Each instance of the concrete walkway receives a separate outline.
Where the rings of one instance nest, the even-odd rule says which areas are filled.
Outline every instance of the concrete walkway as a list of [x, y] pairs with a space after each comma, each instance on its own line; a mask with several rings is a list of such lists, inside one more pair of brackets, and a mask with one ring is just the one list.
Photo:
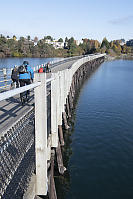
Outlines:
[[[19, 95], [16, 96], [0, 102], [0, 137], [18, 120], [31, 109], [34, 107], [34, 98], [33, 91], [31, 91], [30, 96], [30, 101], [26, 104], [23, 107], [22, 104], [21, 106], [20, 99]], [[50, 70], [54, 73], [56, 72], [66, 69], [72, 66], [73, 63], [77, 61], [76, 60], [72, 60], [74, 61], [71, 61], [58, 65]], [[50, 78], [51, 74], [49, 74], [51, 73], [47, 74], [47, 78]]]

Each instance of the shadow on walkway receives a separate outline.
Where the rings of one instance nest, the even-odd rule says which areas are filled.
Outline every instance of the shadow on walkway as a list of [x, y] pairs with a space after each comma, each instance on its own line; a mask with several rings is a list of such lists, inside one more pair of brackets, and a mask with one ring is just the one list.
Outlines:
[[34, 106], [33, 96], [34, 98], [33, 93], [30, 97], [30, 99], [28, 103], [26, 103], [23, 107], [21, 104], [19, 96], [12, 97], [8, 99], [1, 102], [0, 103], [0, 133], [1, 133], [7, 129], [23, 115], [28, 111], [30, 111], [28, 110]]

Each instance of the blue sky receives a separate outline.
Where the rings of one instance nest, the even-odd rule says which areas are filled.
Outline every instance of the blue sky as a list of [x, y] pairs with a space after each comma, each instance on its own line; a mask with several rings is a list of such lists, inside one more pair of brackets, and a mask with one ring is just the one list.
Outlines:
[[72, 36], [76, 39], [88, 38], [93, 39], [97, 39], [100, 41], [106, 36], [108, 40], [119, 39], [124, 38], [127, 40], [133, 38], [133, 0], [69, 0], [21, 0], [5, 0], [0, 2], [0, 33], [12, 36], [14, 33], [17, 37], [31, 35], [31, 37], [38, 36], [40, 39], [46, 35], [50, 35], [56, 39], [61, 38], [70, 37]]

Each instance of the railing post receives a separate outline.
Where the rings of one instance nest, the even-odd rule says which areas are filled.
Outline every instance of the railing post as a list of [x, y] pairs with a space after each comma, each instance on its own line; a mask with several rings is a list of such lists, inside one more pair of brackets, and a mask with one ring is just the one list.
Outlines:
[[57, 116], [58, 114], [57, 121], [58, 125], [62, 125], [62, 108], [61, 93], [61, 82], [62, 84], [61, 79], [61, 71], [59, 71], [58, 74], [59, 75], [58, 84], [57, 89], [58, 87], [57, 94], [58, 99], [57, 104]]
[[59, 88], [58, 87], [58, 73], [56, 74], [57, 73], [53, 74], [53, 76], [54, 80], [52, 81], [51, 82], [51, 127], [52, 143], [52, 147], [57, 147], [58, 145], [58, 131], [57, 116], [58, 118], [57, 112], [57, 108], [58, 94], [59, 96], [58, 92]]
[[6, 83], [7, 77], [7, 69], [5, 68], [3, 68], [3, 76], [5, 81], [4, 82], [5, 89], [7, 86], [7, 81]]
[[39, 87], [35, 88], [35, 144], [36, 162], [36, 195], [46, 195], [47, 193], [47, 102], [46, 83], [46, 73], [35, 73], [35, 81], [40, 81], [41, 83], [41, 85]]
[[5, 68], [3, 68], [3, 76], [7, 76], [7, 69]]

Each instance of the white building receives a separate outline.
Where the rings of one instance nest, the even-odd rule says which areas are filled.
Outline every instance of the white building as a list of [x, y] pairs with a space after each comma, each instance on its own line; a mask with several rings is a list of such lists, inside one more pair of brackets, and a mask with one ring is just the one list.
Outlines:
[[64, 42], [59, 42], [56, 40], [51, 41], [50, 39], [46, 39], [45, 42], [46, 43], [50, 45], [54, 45], [52, 46], [56, 49], [62, 48], [63, 50], [64, 46]]
[[53, 45], [54, 48], [57, 49], [62, 48], [63, 50], [64, 46], [64, 42], [61, 42], [55, 41]]
[[55, 42], [50, 40], [51, 39], [47, 39], [46, 38], [45, 43], [49, 44], [53, 44]]
[[83, 40], [75, 40], [76, 45], [79, 45], [83, 43]]
[[121, 39], [120, 41], [120, 45], [123, 46], [125, 43], [126, 45], [125, 39]]

